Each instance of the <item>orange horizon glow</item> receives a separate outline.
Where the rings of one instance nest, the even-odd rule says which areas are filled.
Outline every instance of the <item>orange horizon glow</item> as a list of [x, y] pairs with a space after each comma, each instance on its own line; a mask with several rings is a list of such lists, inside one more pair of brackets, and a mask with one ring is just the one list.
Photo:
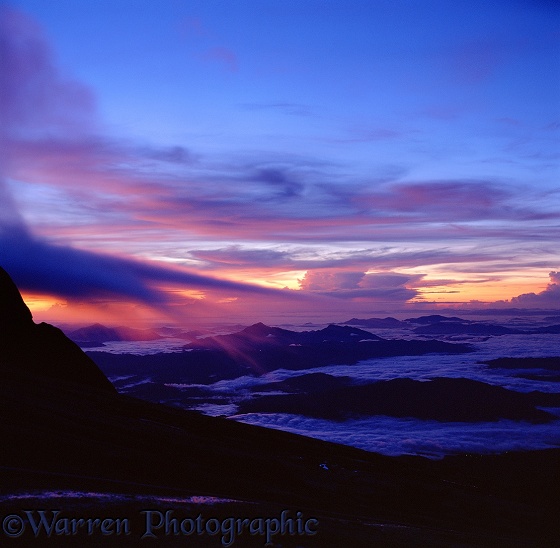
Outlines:
[[[31, 311], [36, 322], [42, 321], [84, 325], [103, 322], [108, 325], [127, 325], [148, 326], [164, 322], [191, 325], [201, 318], [218, 320], [221, 316], [227, 322], [242, 321], [252, 317], [256, 322], [274, 313], [274, 306], [269, 305], [266, 298], [219, 295], [209, 291], [182, 289], [171, 289], [166, 292], [174, 299], [169, 307], [157, 308], [135, 302], [117, 301], [72, 302], [55, 296], [22, 291], [22, 297]], [[313, 313], [314, 305], [316, 309], [315, 317], [324, 317], [325, 322], [342, 321], [333, 315], [352, 315], [354, 310], [358, 313], [368, 310], [374, 316], [376, 309], [386, 312], [393, 306], [395, 310], [405, 309], [411, 311], [416, 307], [419, 312], [427, 306], [435, 308], [470, 306], [475, 303], [481, 307], [491, 306], [497, 302], [508, 303], [517, 295], [529, 293], [540, 293], [548, 287], [545, 281], [525, 281], [516, 275], [509, 283], [493, 281], [469, 284], [454, 284], [430, 285], [428, 280], [424, 280], [430, 287], [419, 287], [417, 296], [404, 303], [369, 302], [358, 299], [350, 302], [340, 302], [340, 309], [336, 300], [317, 301], [313, 306], [306, 302], [295, 306], [292, 301], [288, 307], [275, 304], [279, 314], [293, 312], [295, 317], [306, 312]], [[296, 287], [285, 274], [278, 274], [286, 286], [292, 285], [293, 294], [307, 296], [308, 292]], [[267, 281], [250, 278], [251, 283], [259, 281], [263, 286]]]

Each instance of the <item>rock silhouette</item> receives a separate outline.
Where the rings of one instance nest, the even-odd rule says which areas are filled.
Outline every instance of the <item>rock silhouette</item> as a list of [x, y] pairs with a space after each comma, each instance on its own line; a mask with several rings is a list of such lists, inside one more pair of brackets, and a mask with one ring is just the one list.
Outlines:
[[64, 335], [61, 330], [47, 323], [34, 324], [30, 310], [24, 302], [18, 289], [8, 273], [0, 267], [0, 364], [5, 373], [8, 369], [13, 374], [32, 374], [46, 377], [66, 383], [71, 382], [108, 392], [115, 392], [114, 387], [91, 359], [83, 353], [79, 347]]

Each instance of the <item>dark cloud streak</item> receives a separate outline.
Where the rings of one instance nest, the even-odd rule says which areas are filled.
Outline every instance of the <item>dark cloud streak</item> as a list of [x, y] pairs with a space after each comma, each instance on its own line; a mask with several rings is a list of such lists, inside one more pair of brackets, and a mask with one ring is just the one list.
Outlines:
[[158, 289], [157, 285], [169, 284], [192, 288], [238, 293], [249, 293], [272, 296], [279, 295], [278, 291], [257, 286], [218, 279], [164, 266], [155, 262], [142, 262], [130, 259], [98, 254], [65, 246], [56, 246], [32, 236], [24, 227], [0, 227], [0, 255], [3, 268], [8, 271], [18, 285], [24, 290], [56, 295], [66, 298], [79, 300], [108, 297], [129, 298], [151, 305], [163, 305], [168, 300], [165, 292]]

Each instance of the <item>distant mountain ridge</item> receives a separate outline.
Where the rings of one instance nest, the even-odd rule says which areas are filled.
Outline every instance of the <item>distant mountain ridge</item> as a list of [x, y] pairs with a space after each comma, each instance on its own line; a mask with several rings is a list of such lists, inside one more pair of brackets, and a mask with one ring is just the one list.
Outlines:
[[324, 329], [298, 332], [258, 323], [232, 334], [204, 337], [185, 345], [184, 349], [192, 353], [213, 351], [218, 356], [252, 372], [258, 374], [281, 368], [296, 370], [330, 365], [353, 364], [359, 361], [376, 357], [419, 355], [430, 353], [464, 353], [473, 351], [469, 345], [438, 341], [394, 340], [384, 339], [368, 331], [348, 326], [330, 325]]
[[413, 332], [418, 334], [451, 335], [459, 334], [464, 335], [491, 335], [496, 336], [508, 334], [524, 334], [528, 332], [497, 325], [483, 323], [450, 321], [441, 321], [415, 328]]
[[311, 345], [329, 342], [352, 343], [364, 340], [383, 340], [382, 338], [364, 330], [351, 327], [331, 324], [321, 330], [299, 331], [293, 331], [276, 327], [271, 327], [259, 322], [233, 334], [202, 338], [186, 346], [190, 348], [198, 346], [210, 347], [214, 345], [222, 348], [233, 342], [241, 345], [245, 344], [249, 345], [264, 346], [272, 345], [279, 346], [293, 344], [304, 344]]
[[[384, 339], [368, 331], [347, 326], [330, 325], [324, 329], [299, 332], [281, 328], [268, 326], [259, 322], [232, 334], [201, 337], [183, 347], [184, 352], [160, 353], [148, 355], [120, 354], [89, 350], [89, 355], [107, 375], [113, 378], [124, 377], [138, 379], [150, 379], [149, 384], [142, 384], [131, 388], [132, 393], [151, 400], [160, 397], [176, 401], [175, 396], [183, 396], [187, 393], [169, 385], [207, 385], [244, 376], [260, 376], [279, 369], [302, 370], [332, 365], [352, 365], [366, 359], [399, 356], [416, 356], [434, 353], [461, 354], [473, 351], [471, 345], [432, 340]], [[192, 387], [187, 392], [204, 399], [199, 389]]]
[[365, 319], [353, 318], [349, 320], [341, 323], [344, 325], [355, 325], [363, 327], [372, 328], [397, 328], [402, 327], [405, 322], [403, 322], [392, 317], [387, 317], [385, 318], [373, 318]]
[[73, 341], [77, 343], [102, 343], [114, 341], [148, 341], [164, 338], [153, 329], [139, 329], [122, 326], [111, 328], [97, 323], [92, 325], [77, 329], [67, 332], [67, 336]]
[[[540, 326], [532, 329], [518, 329], [484, 321], [469, 320], [454, 316], [446, 316], [435, 314], [406, 319], [401, 321], [391, 317], [383, 318], [353, 318], [341, 324], [372, 328], [384, 329], [389, 328], [406, 328], [411, 329], [413, 333], [421, 335], [456, 335], [479, 336], [495, 336], [519, 334], [560, 334], [560, 324]], [[558, 322], [559, 316], [550, 316], [542, 320], [546, 322]]]

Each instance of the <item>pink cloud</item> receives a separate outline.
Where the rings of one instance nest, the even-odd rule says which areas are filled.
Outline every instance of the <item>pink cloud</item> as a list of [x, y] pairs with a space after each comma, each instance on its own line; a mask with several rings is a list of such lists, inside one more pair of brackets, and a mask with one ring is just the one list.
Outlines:
[[402, 304], [417, 296], [418, 292], [414, 289], [408, 288], [407, 285], [419, 280], [422, 276], [412, 276], [391, 272], [368, 273], [352, 271], [320, 270], [308, 270], [303, 279], [299, 280], [301, 289], [306, 292], [357, 302], [365, 301], [378, 302], [387, 302]]
[[365, 276], [365, 272], [337, 271], [325, 271], [318, 270], [314, 271], [308, 271], [300, 282], [300, 286], [302, 290], [311, 291], [319, 291], [330, 292], [347, 289], [354, 289], [358, 288], [361, 281]]
[[382, 189], [356, 196], [356, 200], [363, 204], [368, 204], [372, 209], [388, 215], [398, 213], [410, 215], [414, 218], [436, 222], [447, 221], [457, 222], [491, 218], [497, 219], [515, 214], [506, 205], [510, 193], [495, 183], [486, 181], [450, 180], [452, 181], [420, 181], [415, 183], [393, 184]]
[[[322, 272], [321, 276], [307, 279], [305, 283], [313, 284], [316, 289], [329, 289], [340, 287], [339, 276], [346, 277], [349, 281], [355, 275], [362, 280], [361, 285], [366, 288], [369, 281], [375, 278], [370, 275], [364, 276], [364, 272], [370, 269], [388, 272], [387, 276], [390, 281], [400, 281], [396, 276], [404, 276], [407, 281], [412, 278], [408, 275], [396, 274], [392, 271], [404, 267], [421, 266], [443, 263], [469, 263], [470, 270], [476, 262], [478, 271], [484, 271], [484, 261], [488, 261], [490, 255], [479, 252], [453, 253], [449, 250], [437, 248], [421, 251], [405, 251], [389, 246], [366, 248], [333, 253], [328, 250], [320, 251], [311, 256], [305, 247], [299, 247], [287, 250], [279, 243], [273, 248], [263, 249], [237, 245], [207, 249], [190, 249], [186, 257], [201, 262], [201, 268], [216, 270], [226, 268], [239, 272], [244, 271], [254, 271], [274, 273], [280, 271], [301, 271], [305, 270]], [[444, 285], [450, 283], [481, 283], [481, 279], [467, 280], [438, 280], [430, 282], [415, 280], [413, 286]], [[500, 257], [493, 252], [491, 256], [493, 262]], [[380, 283], [382, 274], [378, 274], [376, 283]], [[503, 256], [504, 264], [503, 268], [507, 268], [506, 258]], [[313, 289], [310, 284], [306, 289]], [[483, 281], [491, 281], [488, 277]]]

